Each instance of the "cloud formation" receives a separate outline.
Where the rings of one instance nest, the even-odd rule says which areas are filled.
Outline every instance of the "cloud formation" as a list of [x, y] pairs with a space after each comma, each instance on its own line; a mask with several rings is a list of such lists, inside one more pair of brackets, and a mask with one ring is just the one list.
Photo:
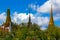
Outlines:
[[[23, 22], [27, 23], [28, 22], [29, 14], [23, 13], [14, 12], [12, 16], [11, 14], [12, 22], [18, 23], [19, 24]], [[31, 12], [30, 14], [31, 18], [31, 22], [34, 23], [35, 23], [41, 26], [44, 25], [46, 25], [47, 24], [49, 20], [48, 17], [43, 17], [37, 16], [39, 17], [34, 16]], [[6, 18], [6, 13], [4, 12], [0, 14], [0, 21], [2, 21], [2, 23], [5, 22]]]
[[[18, 23], [18, 24], [23, 22], [27, 23], [28, 21], [29, 14], [23, 13], [19, 13], [15, 12], [14, 15], [12, 22], [13, 21], [14, 21]], [[32, 23], [35, 23], [41, 26], [44, 25], [46, 25], [47, 24], [49, 20], [48, 17], [41, 17], [37, 16], [39, 17], [34, 16], [31, 12], [30, 14]]]
[[[39, 16], [34, 16], [34, 14], [30, 13], [31, 18], [31, 22], [34, 23], [38, 24], [38, 25], [43, 27], [41, 28], [42, 30], [47, 29], [43, 26], [47, 26], [49, 22], [49, 17], [46, 16], [46, 17], [41, 16], [43, 17]], [[11, 18], [12, 22], [19, 24], [23, 22], [26, 23], [28, 22], [29, 14], [23, 13], [14, 12], [12, 16], [11, 14]], [[6, 13], [4, 12], [0, 14], [0, 26], [4, 21], [5, 23], [6, 17]], [[57, 20], [59, 20], [60, 16], [58, 16], [58, 14], [55, 16], [54, 17], [55, 22]]]
[[41, 6], [33, 4], [30, 4], [29, 7], [33, 9], [34, 11], [35, 9], [38, 13], [43, 12], [41, 13], [50, 12], [51, 7], [51, 3], [52, 5], [53, 11], [58, 13], [59, 11], [60, 13], [59, 9], [60, 11], [60, 0], [49, 0], [47, 1], [42, 5]]
[[0, 25], [4, 23], [2, 22], [5, 22], [6, 17], [6, 13], [4, 12], [0, 14]]

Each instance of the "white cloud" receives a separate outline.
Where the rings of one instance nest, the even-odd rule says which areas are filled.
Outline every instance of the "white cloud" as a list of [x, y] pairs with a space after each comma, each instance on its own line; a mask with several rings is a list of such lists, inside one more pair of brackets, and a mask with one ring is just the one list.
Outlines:
[[41, 6], [33, 4], [30, 4], [29, 7], [32, 8], [32, 9], [37, 11], [38, 12], [48, 12], [50, 9], [51, 4], [50, 1], [45, 2], [42, 6], [41, 4]]
[[49, 12], [50, 6], [50, 4], [51, 6], [50, 1], [45, 2], [42, 6], [41, 6], [37, 8], [37, 12]]
[[28, 7], [34, 9], [32, 10], [36, 10], [38, 6], [33, 4], [29, 4], [31, 5], [28, 5]]
[[34, 22], [41, 26], [48, 24], [49, 20], [48, 17], [35, 17], [35, 19], [36, 21]]
[[[14, 15], [14, 16], [12, 21], [18, 23], [18, 24], [23, 22], [27, 23], [28, 21], [29, 14], [23, 13], [19, 13], [15, 12]], [[32, 14], [33, 13], [30, 13], [31, 17], [32, 24], [33, 23], [35, 23], [41, 26], [44, 25], [46, 25], [49, 21], [48, 17], [38, 17], [40, 16], [37, 17]]]
[[36, 10], [37, 12], [41, 12], [45, 13], [46, 12], [50, 12], [51, 5], [51, 3], [54, 11], [55, 12], [60, 12], [59, 9], [60, 11], [60, 0], [50, 0], [46, 1], [43, 5], [39, 6], [34, 4], [31, 4], [30, 8], [31, 6], [31, 8]]
[[48, 28], [44, 27], [41, 27], [41, 30], [46, 30]]
[[12, 21], [16, 23], [18, 23], [18, 24], [23, 22], [23, 19], [24, 21], [27, 17], [26, 13], [20, 13], [14, 12], [13, 18]]
[[54, 17], [55, 22], [56, 20], [60, 20], [60, 14], [58, 12]]
[[[20, 13], [14, 12], [13, 18], [12, 19], [14, 20], [11, 20], [19, 24], [19, 23], [26, 22], [24, 23], [28, 22], [28, 20], [29, 14], [23, 13]], [[31, 15], [31, 19], [35, 18], [34, 17], [33, 14], [30, 14]]]
[[4, 12], [0, 14], [0, 25], [4, 22], [5, 22], [6, 17], [6, 13]]

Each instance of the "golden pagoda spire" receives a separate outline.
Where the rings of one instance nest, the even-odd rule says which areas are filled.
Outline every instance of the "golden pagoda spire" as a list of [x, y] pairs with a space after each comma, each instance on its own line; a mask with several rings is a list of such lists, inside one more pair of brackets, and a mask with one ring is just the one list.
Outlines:
[[51, 6], [50, 17], [49, 26], [54, 26], [53, 14], [52, 5]]

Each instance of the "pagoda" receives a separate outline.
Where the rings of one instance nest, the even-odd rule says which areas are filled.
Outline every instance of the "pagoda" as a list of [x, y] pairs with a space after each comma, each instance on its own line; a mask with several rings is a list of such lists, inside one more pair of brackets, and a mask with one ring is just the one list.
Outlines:
[[0, 29], [4, 30], [2, 31], [6, 31], [10, 32], [11, 30], [11, 20], [10, 13], [10, 9], [7, 9], [7, 14], [5, 24], [4, 22]]
[[50, 17], [49, 25], [47, 26], [51, 27], [49, 26], [54, 26], [54, 22], [53, 15], [52, 4], [51, 6]]
[[30, 14], [29, 15], [28, 26], [28, 28], [30, 28], [32, 24]]

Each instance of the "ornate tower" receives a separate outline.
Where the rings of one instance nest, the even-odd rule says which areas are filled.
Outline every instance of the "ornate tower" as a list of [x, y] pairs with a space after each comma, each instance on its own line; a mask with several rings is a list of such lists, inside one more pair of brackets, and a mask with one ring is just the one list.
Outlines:
[[47, 26], [54, 26], [53, 14], [52, 6], [51, 5], [50, 17], [49, 25]]
[[0, 27], [4, 30], [3, 31], [11, 32], [9, 31], [11, 31], [11, 20], [10, 13], [10, 9], [7, 9], [7, 14], [5, 23]]
[[6, 21], [4, 25], [6, 27], [8, 27], [10, 25], [11, 21], [10, 13], [10, 9], [7, 9], [7, 12]]
[[31, 21], [30, 13], [29, 15], [28, 26], [29, 27], [31, 27], [32, 24]]

